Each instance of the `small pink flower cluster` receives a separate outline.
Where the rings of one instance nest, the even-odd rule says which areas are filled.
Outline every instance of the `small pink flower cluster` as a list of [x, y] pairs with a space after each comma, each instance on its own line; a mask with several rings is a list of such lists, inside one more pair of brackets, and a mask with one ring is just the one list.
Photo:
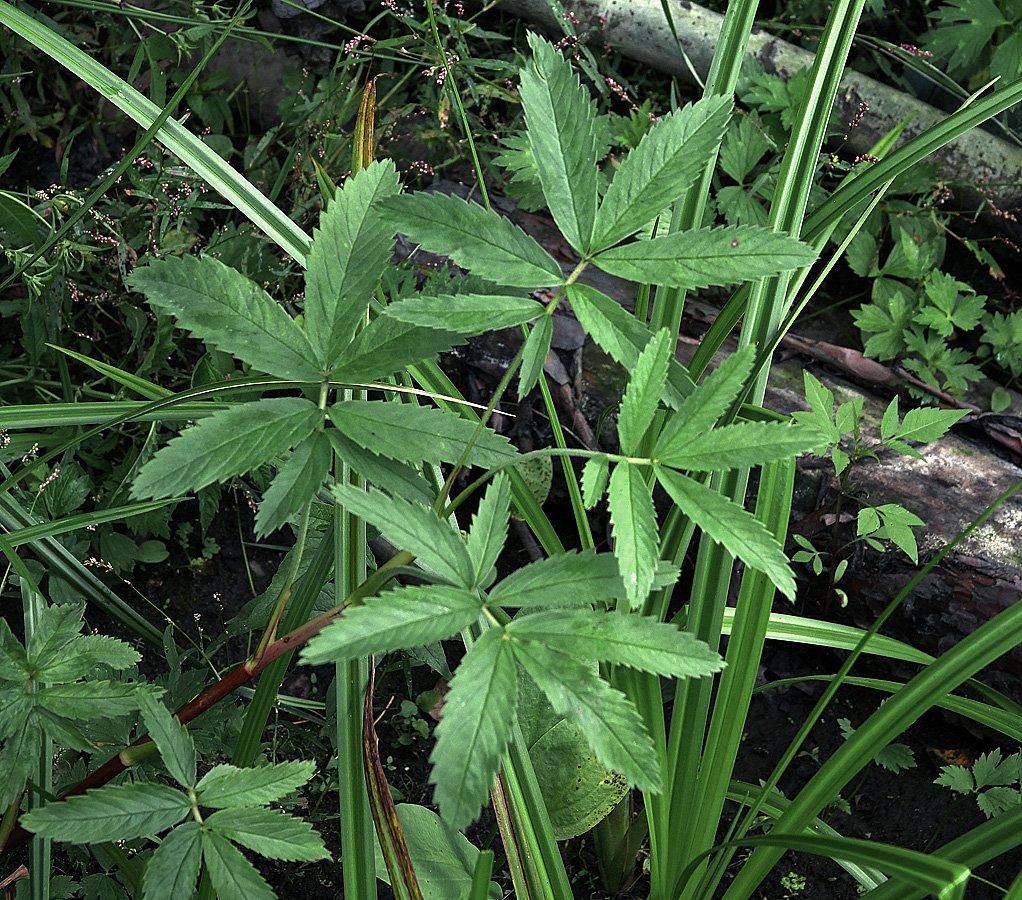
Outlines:
[[431, 177], [435, 177], [435, 170], [431, 165], [423, 160], [414, 160], [409, 167], [409, 173], [427, 175]]
[[361, 42], [365, 41], [367, 43], [371, 44], [376, 42], [367, 34], [361, 34], [354, 37], [344, 45], [344, 51], [349, 54], [357, 48]]
[[931, 57], [933, 56], [932, 52], [924, 50], [913, 45], [903, 43], [899, 45], [902, 50], [911, 55], [919, 57]]

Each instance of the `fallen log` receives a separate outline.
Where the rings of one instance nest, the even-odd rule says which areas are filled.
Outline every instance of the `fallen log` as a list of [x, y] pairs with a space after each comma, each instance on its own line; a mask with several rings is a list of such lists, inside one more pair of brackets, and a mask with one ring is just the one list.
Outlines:
[[[625, 56], [695, 85], [694, 71], [703, 80], [709, 71], [723, 17], [686, 0], [669, 0], [678, 40], [672, 34], [659, 0], [553, 0], [574, 23], [578, 35], [593, 30]], [[869, 111], [849, 133], [847, 147], [855, 154], [864, 154], [899, 123], [912, 116], [899, 141], [903, 142], [946, 119], [946, 115], [929, 105], [858, 72], [847, 69], [834, 106], [839, 122], [846, 125], [856, 120], [863, 102]], [[931, 156], [941, 165], [941, 177], [945, 180], [997, 185], [996, 205], [1003, 211], [1012, 213], [1022, 205], [1022, 149], [980, 129], [973, 129]], [[749, 39], [748, 53], [766, 71], [785, 78], [812, 63], [813, 54], [756, 28]], [[564, 23], [555, 16], [547, 0], [502, 0], [500, 8], [561, 33]]]

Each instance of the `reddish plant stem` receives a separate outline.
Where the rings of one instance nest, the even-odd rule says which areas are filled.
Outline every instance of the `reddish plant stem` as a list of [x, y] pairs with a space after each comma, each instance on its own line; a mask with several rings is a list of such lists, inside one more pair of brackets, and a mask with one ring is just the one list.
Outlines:
[[[343, 606], [325, 613], [269, 644], [258, 658], [251, 658], [174, 713], [182, 724], [187, 724], [255, 677], [273, 661], [306, 642], [343, 613]], [[139, 738], [65, 793], [61, 800], [104, 785], [148, 754], [137, 755], [129, 752], [133, 749], [153, 742], [147, 733]], [[0, 856], [26, 842], [32, 835], [16, 825], [0, 848]]]

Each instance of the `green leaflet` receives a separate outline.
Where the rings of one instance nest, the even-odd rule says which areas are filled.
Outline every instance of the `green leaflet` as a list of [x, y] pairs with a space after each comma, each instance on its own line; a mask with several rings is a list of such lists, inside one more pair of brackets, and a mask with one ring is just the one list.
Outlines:
[[332, 461], [332, 446], [324, 431], [314, 431], [310, 437], [299, 444], [290, 457], [279, 470], [268, 489], [264, 492], [255, 521], [255, 532], [257, 537], [262, 537], [282, 526], [312, 498], [322, 485], [329, 472]]
[[610, 248], [595, 256], [592, 262], [608, 273], [632, 280], [688, 290], [754, 280], [812, 264], [817, 257], [816, 251], [790, 236], [759, 226], [700, 228]]
[[629, 785], [624, 777], [609, 772], [596, 758], [581, 732], [561, 714], [554, 712], [549, 702], [530, 677], [521, 672], [518, 684], [519, 694], [518, 720], [551, 822], [556, 840], [568, 840], [589, 831], [609, 814], [629, 791]]
[[131, 287], [145, 294], [150, 304], [174, 316], [179, 326], [261, 371], [280, 378], [302, 381], [320, 381], [323, 374], [317, 355], [305, 332], [264, 290], [237, 271], [210, 257], [199, 258], [186, 256], [165, 258], [136, 269], [126, 281]]
[[197, 755], [194, 743], [185, 726], [172, 715], [162, 702], [149, 695], [143, 695], [140, 704], [143, 720], [151, 738], [155, 742], [165, 766], [172, 777], [183, 787], [190, 787], [195, 784], [196, 776]]
[[[396, 810], [414, 868], [425, 900], [448, 900], [452, 898], [469, 898], [476, 864], [480, 851], [462, 834], [431, 810], [425, 807], [406, 803], [397, 805]], [[375, 841], [375, 860], [377, 877], [389, 884], [390, 880], [378, 841]], [[488, 894], [489, 900], [501, 900], [502, 892], [496, 883], [490, 882]]]
[[201, 488], [214, 482], [223, 481], [248, 471], [268, 461], [304, 440], [323, 421], [323, 413], [311, 401], [298, 397], [265, 398], [220, 411], [200, 421], [166, 444], [142, 470], [130, 489], [133, 497], [166, 497]]
[[[63, 745], [88, 752], [95, 748], [78, 727], [82, 720], [121, 716], [125, 712], [138, 707], [141, 695], [148, 688], [136, 684], [95, 679], [85, 682], [79, 680], [94, 671], [108, 651], [110, 668], [123, 669], [135, 664], [140, 656], [130, 645], [106, 636], [80, 634], [84, 606], [79, 604], [53, 605], [40, 608], [28, 648], [23, 647], [11, 632], [6, 620], [0, 617], [0, 739], [4, 740], [0, 754], [0, 806], [5, 807], [11, 803], [37, 769], [45, 735]], [[33, 687], [31, 679], [47, 682], [44, 688]]]
[[[827, 441], [816, 429], [806, 426], [790, 426], [779, 423], [750, 422], [730, 425], [697, 435], [682, 445], [671, 448], [656, 457], [659, 463], [683, 470], [707, 472], [742, 467], [752, 467], [776, 460], [795, 456], [808, 451], [818, 452], [827, 447]], [[683, 410], [678, 413], [679, 418], [685, 414]]]
[[399, 497], [390, 497], [376, 490], [366, 492], [349, 485], [334, 485], [331, 489], [338, 501], [349, 511], [363, 518], [374, 525], [397, 546], [414, 554], [424, 566], [460, 587], [471, 589], [474, 585], [474, 566], [461, 536], [447, 520], [442, 520], [432, 508], [411, 503]]
[[426, 644], [448, 638], [475, 622], [480, 616], [482, 604], [478, 596], [468, 591], [444, 585], [431, 585], [419, 587], [407, 587], [387, 592], [380, 596], [367, 599], [364, 605], [347, 609], [344, 614], [310, 641], [302, 653], [302, 662], [309, 664], [319, 664], [390, 652]]
[[177, 900], [193, 895], [202, 857], [201, 826], [198, 822], [190, 821], [182, 824], [166, 835], [146, 865], [143, 881], [144, 900]]
[[652, 423], [666, 382], [669, 361], [672, 357], [676, 342], [665, 327], [655, 334], [639, 356], [620, 405], [617, 424], [621, 453], [628, 456], [639, 455], [639, 446], [646, 431]]
[[912, 440], [922, 442], [930, 442], [938, 439], [946, 433], [948, 429], [966, 414], [967, 410], [941, 410], [925, 407], [921, 407], [908, 411], [896, 433], [899, 440], [903, 441]]
[[542, 642], [513, 640], [509, 642], [514, 652], [514, 657], [546, 695], [555, 711], [563, 715], [583, 733], [599, 760], [608, 770], [619, 773], [642, 790], [659, 791], [661, 787], [659, 767], [652, 743], [634, 706], [619, 692], [603, 681], [595, 667]]
[[637, 231], [650, 220], [651, 214], [667, 208], [686, 191], [720, 143], [731, 111], [731, 96], [718, 95], [697, 101], [660, 119], [627, 156], [614, 176], [597, 213], [592, 252], [605, 250]]
[[[375, 401], [350, 400], [338, 403], [328, 409], [329, 418], [345, 437], [371, 452], [405, 462], [456, 463], [477, 430], [476, 425], [452, 413], [430, 407]], [[484, 428], [468, 457], [468, 464], [490, 467], [503, 465], [513, 461], [517, 453], [507, 440]]]
[[783, 550], [763, 524], [743, 508], [702, 484], [672, 469], [656, 467], [657, 478], [676, 504], [710, 537], [752, 567], [764, 573], [786, 597], [793, 600], [795, 593], [795, 582]]
[[542, 611], [515, 619], [507, 627], [507, 633], [518, 639], [541, 641], [554, 646], [560, 651], [575, 657], [627, 666], [643, 671], [680, 678], [705, 677], [723, 669], [723, 659], [706, 644], [671, 624], [662, 623], [651, 617], [587, 609], [562, 609]]
[[379, 200], [397, 193], [400, 187], [393, 161], [373, 163], [349, 178], [335, 194], [321, 218], [308, 257], [305, 288], [304, 313], [308, 338], [315, 348], [320, 367], [325, 371], [332, 369], [344, 348], [351, 342], [358, 325], [367, 315], [368, 302], [393, 254], [393, 233], [382, 221], [373, 207]]
[[569, 244], [582, 255], [588, 254], [596, 215], [597, 189], [595, 103], [581, 86], [576, 72], [554, 47], [534, 32], [528, 32], [528, 40], [533, 52], [532, 60], [521, 69], [520, 92], [532, 155], [547, 204], [555, 221]]
[[256, 807], [243, 809], [227, 809], [216, 812], [206, 818], [205, 825], [217, 833], [263, 856], [286, 861], [325, 859], [330, 856], [321, 838], [313, 829], [310, 823], [287, 814], [281, 810]]
[[563, 278], [559, 265], [535, 240], [507, 219], [478, 205], [448, 194], [419, 194], [390, 197], [381, 204], [381, 214], [392, 226], [429, 250], [447, 255], [459, 265], [470, 270], [476, 275], [507, 286], [534, 289], [560, 284]]
[[315, 765], [312, 761], [296, 760], [258, 768], [239, 768], [229, 765], [219, 765], [210, 770], [196, 785], [200, 804], [218, 809], [271, 803], [277, 801], [306, 783], [315, 773]]
[[582, 551], [571, 551], [534, 562], [516, 570], [496, 585], [489, 593], [490, 602], [501, 606], [521, 607], [581, 606], [587, 604], [606, 603], [622, 595], [623, 587], [616, 558], [610, 553], [598, 553], [592, 549]]
[[609, 461], [603, 457], [592, 457], [586, 461], [583, 469], [581, 485], [584, 499], [584, 505], [586, 509], [593, 509], [602, 497], [607, 487], [609, 472]]
[[614, 554], [617, 559], [627, 598], [633, 609], [644, 602], [654, 582], [657, 564], [659, 539], [651, 494], [642, 468], [622, 462], [615, 467], [610, 477], [608, 498], [614, 541]]
[[465, 340], [451, 331], [443, 331], [410, 324], [382, 315], [375, 319], [354, 338], [331, 373], [331, 380], [337, 382], [368, 383], [425, 360], [429, 360], [459, 344]]
[[506, 473], [499, 473], [493, 480], [480, 502], [479, 507], [471, 522], [466, 547], [474, 568], [473, 585], [486, 586], [486, 580], [493, 569], [506, 540], [510, 510], [510, 482]]
[[550, 350], [553, 333], [552, 317], [543, 314], [535, 323], [530, 331], [524, 347], [521, 366], [519, 373], [518, 399], [522, 400], [537, 383], [543, 372], [543, 368]]
[[430, 296], [421, 294], [391, 303], [386, 309], [387, 316], [415, 325], [473, 335], [521, 324], [543, 315], [544, 309], [542, 303], [523, 297], [484, 294], [467, 293], [462, 294]]
[[695, 388], [678, 409], [678, 413], [670, 418], [661, 433], [652, 452], [655, 458], [674, 453], [697, 435], [711, 429], [730, 406], [741, 390], [752, 367], [755, 355], [755, 347], [749, 346], [739, 350], [727, 358]]
[[325, 433], [335, 453], [357, 473], [371, 484], [401, 497], [431, 506], [435, 499], [435, 495], [421, 473], [411, 466], [373, 453], [345, 437], [337, 428], [329, 428]]
[[187, 795], [171, 787], [149, 783], [134, 783], [104, 787], [29, 811], [20, 821], [29, 830], [52, 839], [77, 843], [99, 843], [107, 841], [128, 840], [159, 833], [183, 820], [190, 810]]
[[36, 706], [33, 712], [34, 717], [48, 737], [62, 746], [89, 753], [95, 750], [95, 746], [70, 720], [67, 716], [74, 713], [54, 714], [41, 703]]
[[0, 755], [0, 806], [6, 809], [25, 788], [28, 778], [38, 772], [38, 762], [42, 749], [42, 734], [39, 725], [30, 718], [31, 714], [28, 710], [28, 703], [18, 703], [21, 708], [5, 716], [8, 726], [7, 737]]
[[436, 786], [434, 798], [444, 819], [461, 831], [474, 820], [485, 801], [497, 769], [510, 741], [517, 698], [516, 669], [510, 646], [501, 629], [490, 629], [482, 634], [467, 652], [450, 684], [442, 718], [436, 730], [437, 743], [431, 755], [433, 767], [430, 780]]
[[[640, 353], [652, 337], [652, 332], [618, 304], [596, 289], [576, 282], [567, 288], [567, 296], [580, 323], [593, 340], [617, 362], [630, 371], [635, 367]], [[667, 382], [662, 399], [673, 408], [678, 408], [684, 400], [694, 389], [694, 384], [687, 371], [672, 357], [669, 361]]]
[[205, 830], [201, 833], [203, 858], [213, 886], [220, 900], [275, 900], [276, 895], [252, 863], [224, 837], [212, 830]]

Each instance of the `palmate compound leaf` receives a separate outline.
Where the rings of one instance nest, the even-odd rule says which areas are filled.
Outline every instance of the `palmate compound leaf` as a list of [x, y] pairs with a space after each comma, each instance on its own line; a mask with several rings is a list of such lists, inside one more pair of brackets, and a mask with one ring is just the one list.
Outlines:
[[330, 488], [334, 495], [345, 508], [374, 525], [399, 548], [415, 555], [423, 565], [460, 587], [470, 588], [474, 580], [474, 566], [459, 532], [455, 531], [449, 521], [441, 519], [433, 509], [373, 490], [367, 492], [348, 485], [335, 485]]
[[218, 765], [205, 774], [196, 786], [198, 793], [198, 801], [201, 805], [219, 809], [251, 806], [275, 802], [305, 784], [315, 774], [315, 763], [307, 760], [294, 760], [257, 768], [239, 768], [225, 764]]
[[347, 608], [342, 616], [309, 641], [301, 656], [301, 661], [306, 664], [322, 664], [421, 646], [451, 637], [478, 620], [483, 605], [477, 595], [461, 589], [440, 585], [427, 585], [400, 588], [366, 600], [365, 605]]
[[514, 638], [530, 641], [547, 642], [559, 651], [575, 657], [627, 666], [642, 671], [679, 678], [704, 677], [721, 670], [724, 664], [722, 658], [704, 642], [668, 623], [662, 623], [651, 617], [588, 609], [560, 609], [536, 612], [530, 615], [516, 617], [507, 627], [507, 633]]
[[277, 473], [268, 489], [264, 493], [256, 516], [255, 531], [257, 537], [262, 537], [281, 527], [312, 498], [319, 489], [328, 474], [333, 457], [331, 443], [323, 431], [314, 431], [309, 438], [301, 442]]
[[685, 192], [720, 143], [732, 108], [731, 95], [719, 95], [703, 99], [671, 113], [656, 122], [634, 150], [629, 153], [615, 174], [597, 214], [594, 232], [593, 252], [604, 250], [636, 232], [649, 221], [651, 212], [666, 209]]
[[166, 835], [146, 865], [143, 881], [143, 900], [176, 900], [193, 895], [200, 868], [202, 852], [200, 822], [188, 821], [178, 826]]
[[302, 381], [319, 381], [323, 373], [317, 359], [317, 354], [304, 330], [260, 287], [237, 271], [210, 257], [172, 256], [135, 269], [126, 281], [130, 287], [145, 294], [151, 305], [174, 316], [179, 326], [261, 371], [280, 378]]
[[[652, 337], [652, 332], [619, 304], [594, 288], [576, 282], [568, 286], [567, 294], [578, 321], [598, 345], [629, 372], [633, 370], [640, 354]], [[663, 399], [671, 407], [677, 409], [694, 389], [695, 385], [685, 369], [672, 357], [668, 365], [668, 374]]]
[[286, 861], [323, 859], [330, 856], [320, 836], [309, 823], [287, 814], [281, 810], [258, 807], [254, 808], [221, 810], [207, 817], [204, 826], [265, 857]]
[[789, 236], [764, 227], [741, 226], [697, 229], [617, 246], [602, 252], [593, 258], [593, 263], [608, 273], [643, 283], [652, 283], [689, 290], [755, 280], [812, 264], [819, 255], [811, 247]]
[[131, 490], [133, 498], [173, 496], [242, 474], [272, 459], [305, 439], [323, 421], [323, 412], [307, 399], [297, 397], [261, 398], [220, 411], [203, 419], [167, 444], [142, 469]]
[[428, 250], [449, 256], [457, 265], [471, 270], [473, 274], [507, 286], [534, 289], [560, 284], [564, 278], [560, 266], [531, 236], [499, 214], [457, 197], [436, 193], [432, 194], [419, 193], [389, 198], [381, 203], [381, 214], [393, 228], [405, 234]]
[[697, 481], [669, 468], [656, 466], [657, 478], [674, 501], [704, 533], [753, 568], [764, 573], [782, 593], [790, 599], [795, 597], [795, 583], [783, 549], [762, 523], [742, 507]]
[[[338, 403], [327, 409], [330, 419], [343, 435], [371, 452], [404, 462], [456, 463], [475, 434], [477, 425], [457, 415], [436, 408], [378, 401], [349, 400]], [[504, 465], [515, 460], [517, 452], [507, 439], [484, 428], [468, 456], [468, 464], [489, 468]]]
[[639, 454], [639, 444], [654, 418], [666, 381], [669, 361], [673, 353], [675, 344], [668, 329], [664, 328], [655, 334], [640, 354], [621, 402], [618, 417], [618, 432], [622, 454], [631, 456]]
[[611, 474], [608, 492], [608, 501], [614, 540], [614, 554], [618, 561], [626, 597], [633, 609], [644, 602], [654, 582], [659, 554], [659, 538], [651, 493], [645, 478], [648, 469], [622, 462], [617, 465]]
[[583, 256], [589, 250], [597, 209], [596, 126], [595, 103], [580, 84], [577, 75], [558, 50], [534, 32], [529, 32], [527, 37], [534, 56], [521, 70], [520, 95], [525, 116], [530, 147], [544, 195], [554, 220], [571, 246]]
[[203, 830], [201, 834], [203, 860], [219, 900], [276, 900], [276, 895], [255, 867], [229, 840], [213, 830]]
[[354, 336], [357, 326], [366, 315], [369, 300], [393, 254], [393, 235], [373, 207], [379, 200], [397, 193], [400, 187], [393, 161], [387, 160], [373, 163], [351, 176], [335, 194], [321, 218], [307, 260], [304, 309], [307, 331], [324, 371], [331, 369]]
[[579, 728], [602, 764], [610, 771], [619, 773], [640, 789], [656, 792], [661, 789], [660, 771], [653, 745], [633, 704], [622, 694], [609, 686], [599, 675], [594, 665], [554, 648], [543, 641], [511, 639], [503, 642], [510, 645], [515, 658], [546, 695], [555, 711], [563, 715]]
[[436, 786], [434, 798], [444, 819], [461, 831], [476, 818], [493, 784], [495, 774], [510, 741], [517, 701], [517, 675], [510, 644], [501, 629], [489, 629], [470, 647], [451, 682], [442, 717], [436, 731], [437, 743], [431, 755], [433, 769], [430, 779]]
[[385, 315], [407, 323], [469, 335], [475, 335], [524, 323], [536, 318], [544, 313], [543, 305], [526, 297], [469, 293], [460, 294], [431, 296], [420, 294], [391, 303], [386, 309]]
[[162, 702], [148, 694], [140, 698], [140, 706], [145, 726], [156, 745], [165, 766], [172, 777], [183, 787], [190, 787], [195, 784], [197, 757], [194, 742], [185, 725], [175, 718]]
[[107, 786], [32, 810], [22, 816], [21, 822], [28, 830], [55, 840], [77, 843], [100, 843], [108, 841], [127, 840], [157, 834], [177, 824], [188, 814], [190, 807], [187, 794], [171, 787], [152, 783], [133, 783]]

